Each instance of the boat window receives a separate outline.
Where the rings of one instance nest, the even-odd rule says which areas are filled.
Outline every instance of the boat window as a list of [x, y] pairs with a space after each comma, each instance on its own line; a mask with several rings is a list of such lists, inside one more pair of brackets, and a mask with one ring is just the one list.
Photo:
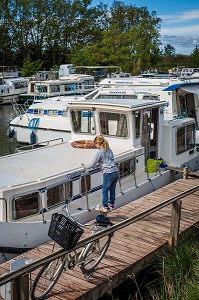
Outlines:
[[24, 87], [23, 84], [24, 83], [18, 82], [16, 83], [14, 83], [14, 89], [19, 89], [23, 87]]
[[39, 85], [35, 88], [37, 88], [37, 92], [40, 93], [47, 93], [47, 86]]
[[130, 159], [120, 163], [119, 166], [120, 178], [123, 178], [128, 176], [134, 173], [135, 171], [135, 158], [131, 158], [133, 159]]
[[57, 116], [57, 110], [51, 110], [49, 109], [48, 111], [48, 115], [51, 116]]
[[64, 117], [68, 117], [68, 111], [67, 110], [63, 110], [62, 113], [63, 118]]
[[81, 194], [84, 194], [88, 192], [89, 190], [90, 192], [91, 186], [91, 177], [89, 174], [84, 176], [81, 178]]
[[94, 87], [94, 80], [84, 80], [84, 85], [85, 89], [89, 89]]
[[114, 113], [106, 112], [100, 112], [100, 128], [101, 132], [103, 135], [107, 135], [121, 137], [127, 137], [128, 135], [127, 118], [125, 114]]
[[187, 110], [186, 99], [185, 95], [179, 95], [179, 107], [178, 105], [178, 101], [177, 104], [177, 109], [178, 111], [177, 110], [178, 115], [181, 115], [186, 117], [187, 115]]
[[70, 91], [71, 90], [70, 85], [71, 84], [65, 84], [64, 87], [65, 91]]
[[58, 85], [52, 85], [50, 86], [51, 92], [60, 92], [60, 86]]
[[140, 138], [140, 124], [141, 112], [139, 111], [137, 111], [134, 113], [135, 117], [135, 137], [136, 139]]
[[33, 193], [16, 197], [12, 200], [12, 215], [14, 220], [15, 220], [30, 216], [39, 212], [39, 195], [38, 191]]
[[31, 93], [34, 93], [35, 91], [35, 83], [31, 83]]
[[38, 108], [40, 109], [34, 109], [34, 114], [37, 115], [43, 115], [44, 114], [44, 110], [41, 108], [42, 109]]
[[159, 100], [158, 95], [144, 95], [143, 98], [143, 100]]
[[72, 125], [74, 132], [83, 133], [94, 133], [95, 128], [94, 125], [93, 111], [85, 111], [77, 110], [73, 110], [71, 111]]
[[191, 149], [193, 149], [195, 145], [195, 126], [196, 125], [192, 124], [177, 129], [177, 145], [176, 154], [179, 154]]
[[72, 182], [67, 182], [67, 183], [57, 186], [47, 190], [47, 208], [52, 207], [59, 204], [63, 202], [67, 199], [71, 199], [72, 197]]
[[36, 115], [40, 114], [39, 113], [38, 109], [34, 109], [34, 114]]
[[98, 96], [97, 95], [96, 99], [137, 99], [137, 95], [126, 95], [116, 94], [112, 95], [114, 94], [108, 95], [104, 94], [104, 95], [102, 94]]
[[137, 95], [122, 95], [122, 99], [137, 99], [138, 98]]

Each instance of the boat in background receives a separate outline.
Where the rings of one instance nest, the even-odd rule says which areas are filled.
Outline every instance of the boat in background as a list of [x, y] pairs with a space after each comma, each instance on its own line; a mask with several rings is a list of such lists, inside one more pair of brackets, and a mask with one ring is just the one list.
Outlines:
[[19, 73], [20, 73], [17, 66], [0, 66], [0, 77], [7, 78], [15, 78], [20, 76]]
[[22, 77], [12, 78], [6, 79], [2, 77], [0, 79], [0, 105], [9, 104], [10, 104], [15, 101], [18, 102], [19, 96], [20, 95], [23, 93], [25, 94], [27, 92], [28, 86], [28, 82], [26, 78]]
[[[94, 80], [94, 76], [89, 75], [85, 74], [75, 74], [72, 65], [60, 65], [59, 72], [59, 79], [37, 80], [33, 80], [31, 79], [28, 83], [28, 90], [26, 94], [20, 95], [18, 103], [22, 104], [27, 103], [30, 105], [34, 102], [40, 102], [47, 98], [54, 97], [60, 97], [73, 95], [73, 96], [86, 94], [92, 91], [97, 87]], [[35, 78], [39, 78], [37, 77], [44, 74], [39, 71]], [[46, 79], [46, 72], [45, 77]]]
[[92, 99], [68, 102], [67, 107], [70, 121], [71, 137], [70, 141], [25, 151], [6, 156], [0, 158], [0, 242], [1, 262], [15, 255], [31, 249], [49, 240], [48, 230], [52, 214], [62, 212], [62, 206], [68, 201], [71, 214], [82, 223], [88, 222], [96, 217], [97, 213], [95, 209], [96, 205], [101, 202], [102, 172], [98, 167], [92, 168], [85, 172], [81, 167], [82, 162], [86, 164], [90, 162], [98, 149], [95, 149], [93, 141], [96, 135], [103, 134], [108, 141], [115, 156], [115, 160], [119, 170], [120, 179], [116, 188], [116, 197], [115, 208], [120, 207], [145, 195], [179, 178], [180, 174], [176, 172], [171, 172], [165, 169], [165, 165], [181, 168], [188, 167], [193, 171], [199, 168], [199, 155], [196, 151], [195, 140], [195, 119], [189, 118], [170, 120], [164, 120], [164, 112], [166, 101], [150, 99], [134, 99], [130, 97], [125, 99], [109, 98]]
[[182, 68], [182, 69], [180, 73], [180, 77], [183, 81], [183, 79], [190, 80], [197, 80], [195, 79], [199, 80], [199, 68]]
[[[104, 80], [99, 83], [100, 87], [95, 89], [90, 93], [79, 98], [73, 97], [73, 101], [89, 100], [91, 99], [95, 100], [108, 99], [110, 103], [116, 99], [121, 99], [121, 101], [127, 99], [133, 99], [144, 100], [151, 99], [159, 101], [161, 99], [165, 101], [165, 108], [164, 110], [165, 118], [169, 120], [180, 118], [189, 117], [195, 118], [197, 131], [196, 132], [196, 141], [199, 145], [199, 113], [198, 109], [199, 103], [199, 82], [194, 83], [190, 82], [184, 82], [173, 80], [163, 79], [159, 80], [151, 79], [147, 84], [145, 79], [122, 79], [113, 79], [109, 78]], [[71, 98], [66, 97], [46, 99], [44, 103], [34, 103], [24, 112], [19, 111], [16, 117], [10, 122], [9, 133], [10, 137], [14, 137], [19, 143], [28, 144], [41, 143], [47, 140], [58, 138], [62, 138], [65, 142], [69, 139], [71, 130], [70, 126], [69, 117], [67, 110], [68, 101], [71, 101]]]
[[81, 100], [84, 97], [72, 96], [65, 97], [55, 97], [47, 99], [44, 101], [36, 101], [31, 105], [23, 105], [16, 103], [12, 103], [16, 116], [14, 119], [10, 121], [8, 132], [7, 134], [9, 138], [14, 138], [20, 144], [34, 144], [47, 145], [51, 141], [62, 139], [63, 141], [67, 141], [71, 139], [71, 128], [68, 111], [68, 102]]
[[121, 79], [107, 78], [100, 82], [99, 85], [105, 88], [111, 88], [115, 89], [120, 88], [121, 90], [121, 97], [125, 97], [125, 91], [122, 92], [122, 88], [127, 88], [132, 89], [132, 93], [147, 93], [155, 95], [155, 94], [160, 98], [166, 101], [165, 117], [168, 119], [178, 118], [191, 117], [195, 118], [196, 122], [196, 142], [199, 147], [199, 109], [198, 111], [199, 103], [199, 80], [182, 79], [178, 77], [162, 78], [148, 78], [132, 77], [130, 78]]

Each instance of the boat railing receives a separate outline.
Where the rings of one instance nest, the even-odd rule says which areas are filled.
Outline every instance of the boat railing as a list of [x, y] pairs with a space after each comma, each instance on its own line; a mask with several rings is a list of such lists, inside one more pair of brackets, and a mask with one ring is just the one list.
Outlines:
[[63, 138], [55, 138], [57, 139], [53, 139], [49, 140], [34, 144], [27, 145], [20, 147], [16, 148], [14, 152], [16, 153], [27, 150], [31, 150], [39, 147], [49, 146], [51, 142], [52, 143], [54, 142], [61, 141], [63, 144]]
[[24, 114], [26, 114], [27, 106], [27, 104], [21, 105], [23, 104], [18, 104], [17, 102], [13, 100], [12, 102], [12, 106], [16, 116], [20, 117], [21, 116]]

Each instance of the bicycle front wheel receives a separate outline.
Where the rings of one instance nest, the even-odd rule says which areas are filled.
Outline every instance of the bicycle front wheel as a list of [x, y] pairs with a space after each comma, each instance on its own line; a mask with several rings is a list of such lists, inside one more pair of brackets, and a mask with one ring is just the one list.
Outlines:
[[65, 259], [64, 255], [63, 257], [57, 259], [43, 266], [38, 273], [32, 285], [31, 292], [30, 291], [31, 299], [34, 300], [39, 300], [44, 299], [46, 295], [50, 292], [58, 280], [65, 267]]
[[84, 258], [83, 262], [80, 266], [81, 269], [83, 273], [91, 272], [100, 262], [105, 255], [107, 251], [110, 244], [111, 238], [113, 234], [109, 234], [109, 235], [103, 237], [87, 245], [84, 254]]

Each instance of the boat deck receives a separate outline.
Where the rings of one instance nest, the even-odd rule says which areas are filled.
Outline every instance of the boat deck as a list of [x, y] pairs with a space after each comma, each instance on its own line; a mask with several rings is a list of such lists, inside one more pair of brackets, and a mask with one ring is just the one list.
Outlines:
[[[44, 147], [17, 153], [15, 154], [0, 157], [0, 191], [8, 189], [19, 186], [23, 184], [27, 184], [49, 179], [54, 176], [63, 176], [63, 180], [65, 180], [64, 175], [70, 172], [82, 170], [81, 163], [87, 164], [92, 160], [94, 155], [98, 149], [85, 149], [73, 148], [70, 142], [64, 142], [57, 145], [48, 146], [48, 151], [46, 151], [46, 147]], [[116, 147], [112, 147], [117, 160], [117, 155], [123, 153], [127, 153], [133, 149], [131, 148], [124, 150], [120, 146]], [[71, 156], [73, 158], [71, 161]]]

